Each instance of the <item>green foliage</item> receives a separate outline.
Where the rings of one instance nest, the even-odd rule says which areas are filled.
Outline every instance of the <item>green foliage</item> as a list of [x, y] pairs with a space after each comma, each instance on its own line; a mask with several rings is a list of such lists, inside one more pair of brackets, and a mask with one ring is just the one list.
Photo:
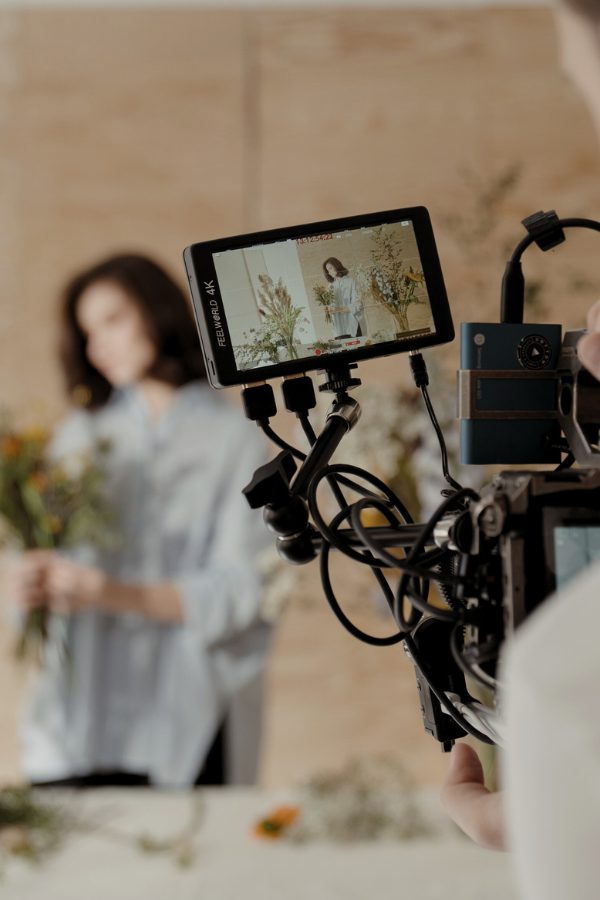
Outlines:
[[37, 863], [50, 851], [56, 849], [64, 835], [70, 830], [71, 824], [70, 818], [58, 806], [38, 801], [30, 787], [11, 787], [0, 790], [0, 852], [5, 855], [21, 856]]
[[335, 339], [331, 339], [326, 341], [322, 340], [315, 340], [312, 345], [315, 350], [319, 350], [322, 352], [332, 351], [336, 349], [341, 348], [342, 345]]

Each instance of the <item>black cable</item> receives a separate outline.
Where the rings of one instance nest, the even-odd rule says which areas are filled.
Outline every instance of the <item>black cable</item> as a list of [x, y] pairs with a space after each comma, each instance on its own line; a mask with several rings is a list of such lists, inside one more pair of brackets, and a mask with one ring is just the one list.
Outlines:
[[386, 517], [391, 526], [397, 525], [398, 521], [393, 514], [388, 502], [382, 498], [371, 497], [362, 499], [353, 504], [351, 512], [351, 523], [356, 533], [366, 547], [371, 551], [374, 556], [391, 568], [396, 569], [400, 560], [381, 547], [373, 536], [369, 534], [369, 530], [362, 524], [361, 513], [364, 509], [371, 508], [378, 510]]
[[[385, 577], [378, 567], [371, 566], [371, 570], [391, 609], [393, 606], [394, 594]], [[326, 478], [342, 511], [349, 508], [344, 496], [338, 485], [336, 476], [332, 475]], [[305, 434], [311, 446], [316, 442], [316, 435], [308, 418], [308, 412], [298, 416]], [[356, 487], [353, 482], [345, 480], [349, 486]], [[394, 517], [390, 524], [396, 524], [396, 520]]]
[[443, 609], [436, 607], [424, 600], [420, 594], [412, 589], [409, 585], [406, 589], [405, 594], [409, 599], [412, 606], [417, 608], [420, 612], [428, 614], [442, 621], [454, 623], [459, 623], [463, 620], [461, 614], [448, 609]]
[[[434, 512], [415, 543], [407, 558], [409, 564], [415, 562], [420, 552], [425, 546], [437, 523], [452, 506], [459, 504], [464, 498], [479, 499], [479, 495], [470, 488], [463, 488], [444, 500]], [[405, 594], [408, 588], [409, 582], [408, 572], [403, 572], [397, 590], [394, 606], [394, 616], [397, 621], [402, 621], [403, 617], [402, 607]], [[456, 584], [465, 583], [465, 579], [458, 576], [451, 576], [444, 573], [429, 573], [429, 577], [433, 580], [448, 584]]]
[[458, 644], [458, 635], [462, 625], [459, 621], [452, 631], [450, 638], [450, 648], [453, 659], [462, 672], [470, 677], [489, 690], [491, 686], [489, 682], [487, 682], [470, 667], [461, 654]]
[[[308, 490], [308, 505], [315, 524], [323, 538], [351, 559], [362, 564], [375, 565], [381, 568], [390, 568], [390, 563], [383, 563], [371, 554], [362, 554], [354, 550], [331, 526], [326, 524], [318, 508], [316, 500], [316, 491], [321, 480], [329, 475], [341, 471], [346, 471], [368, 480], [387, 496], [392, 506], [397, 509], [402, 516], [406, 516], [410, 524], [414, 524], [412, 518], [402, 503], [388, 486], [369, 473], [349, 464], [338, 464], [325, 467], [313, 477]], [[411, 563], [412, 552], [406, 561], [394, 558], [395, 562], [394, 568], [398, 568], [409, 578], [428, 579], [456, 586], [468, 583], [465, 577], [436, 571], [424, 570]], [[442, 504], [436, 512], [442, 511], [440, 515], [465, 496], [479, 497], [469, 487], [455, 493]], [[437, 521], [436, 519], [428, 530], [426, 537], [430, 536]], [[421, 533], [418, 543], [421, 549], [424, 546]]]
[[[390, 646], [401, 642], [406, 635], [401, 631], [387, 637], [380, 638], [367, 634], [354, 625], [342, 610], [333, 591], [329, 574], [328, 560], [331, 544], [324, 539], [320, 556], [320, 570], [321, 580], [325, 596], [333, 612], [345, 629], [356, 638], [365, 643], [375, 646]], [[336, 529], [343, 521], [347, 519], [351, 508], [349, 507], [337, 513], [331, 523], [331, 528]]]
[[404, 636], [404, 642], [414, 662], [423, 674], [433, 692], [441, 704], [448, 713], [461, 728], [481, 742], [490, 745], [495, 746], [495, 742], [482, 732], [471, 725], [463, 715], [458, 712], [443, 690], [437, 683], [436, 679], [432, 677], [428, 668], [420, 657], [414, 641], [410, 635]]
[[[375, 508], [385, 515], [391, 526], [397, 522], [387, 502], [381, 498], [365, 498], [352, 505], [351, 513], [352, 524], [357, 535], [379, 560], [391, 568], [397, 569], [399, 560], [390, 554], [382, 547], [378, 543], [369, 532], [369, 529], [363, 526], [360, 515], [364, 508]], [[411, 617], [407, 620], [402, 616], [397, 623], [401, 631], [409, 631], [417, 624], [418, 619]], [[384, 591], [393, 615], [394, 613], [394, 595], [386, 579], [385, 584], [389, 592]], [[383, 573], [379, 572], [380, 576], [384, 578]]]
[[457, 491], [462, 490], [462, 486], [452, 477], [449, 471], [449, 467], [447, 449], [444, 437], [428, 393], [427, 386], [423, 384], [421, 390], [429, 416], [437, 436], [441, 451], [442, 467], [444, 479]]
[[308, 416], [308, 412], [297, 415], [298, 419], [311, 447], [316, 442], [317, 438], [316, 434], [309, 420]]
[[269, 425], [261, 424], [260, 426], [265, 435], [274, 443], [282, 449], [290, 452], [297, 460], [304, 461], [306, 458], [306, 454], [298, 450], [277, 435]]
[[[335, 533], [327, 525], [320, 513], [316, 499], [317, 489], [322, 479], [332, 474], [346, 473], [362, 478], [382, 493], [407, 524], [414, 524], [414, 521], [405, 506], [388, 486], [375, 476], [355, 466], [348, 464], [336, 464], [324, 467], [312, 480], [308, 492], [308, 505], [315, 524], [325, 539], [339, 550], [358, 562], [362, 562], [363, 558], [350, 547]], [[369, 498], [381, 499], [370, 493]]]

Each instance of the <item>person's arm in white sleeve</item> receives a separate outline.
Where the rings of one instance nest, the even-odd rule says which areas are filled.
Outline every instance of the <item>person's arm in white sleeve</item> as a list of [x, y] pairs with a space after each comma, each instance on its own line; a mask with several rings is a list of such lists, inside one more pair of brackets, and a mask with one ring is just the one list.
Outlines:
[[524, 900], [596, 900], [599, 894], [600, 876], [600, 709], [598, 694], [600, 679], [600, 655], [597, 648], [600, 629], [600, 563], [595, 563], [532, 613], [518, 631], [504, 663], [502, 678], [505, 683], [504, 702], [509, 740], [504, 759], [508, 840], [514, 853], [519, 884]]
[[257, 558], [273, 538], [264, 525], [261, 510], [251, 510], [241, 490], [250, 481], [255, 470], [266, 462], [266, 452], [260, 436], [256, 433], [253, 440], [243, 440], [231, 455], [231, 477], [219, 501], [214, 533], [207, 564], [195, 571], [180, 576], [174, 580], [181, 600], [184, 624], [193, 630], [204, 646], [228, 640], [257, 621], [262, 597], [262, 580], [257, 570]]
[[348, 307], [351, 314], [355, 316], [360, 309], [360, 299], [356, 280], [349, 276], [351, 285], [350, 297], [350, 301]]

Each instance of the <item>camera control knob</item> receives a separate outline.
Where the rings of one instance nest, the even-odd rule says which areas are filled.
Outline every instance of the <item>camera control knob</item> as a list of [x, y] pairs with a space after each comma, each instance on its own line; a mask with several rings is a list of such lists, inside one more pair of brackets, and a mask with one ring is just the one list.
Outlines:
[[497, 537], [502, 533], [507, 513], [507, 506], [505, 498], [501, 495], [498, 495], [483, 502], [478, 512], [477, 521], [479, 528], [486, 537]]

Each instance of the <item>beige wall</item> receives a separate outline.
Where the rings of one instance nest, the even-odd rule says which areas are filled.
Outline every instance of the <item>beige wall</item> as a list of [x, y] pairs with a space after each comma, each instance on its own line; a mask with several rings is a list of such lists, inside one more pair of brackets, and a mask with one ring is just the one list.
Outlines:
[[[237, 232], [412, 205], [431, 209], [455, 320], [496, 317], [503, 257], [521, 235], [520, 219], [538, 209], [557, 208], [561, 215], [600, 214], [600, 152], [583, 106], [557, 70], [551, 14], [547, 9], [465, 9], [145, 10], [69, 9], [0, 10], [0, 404], [53, 419], [65, 409], [55, 357], [57, 291], [72, 272], [106, 253], [127, 248], [153, 253], [176, 274], [181, 274], [180, 252], [191, 242]], [[421, 735], [412, 671], [400, 654], [358, 646], [327, 614], [308, 610], [286, 616], [276, 638], [264, 781], [286, 781], [317, 764], [334, 763], [353, 753], [393, 750], [406, 757], [421, 780], [437, 778], [443, 766], [437, 746]], [[529, 314], [575, 326], [600, 288], [597, 236], [578, 233], [546, 259], [534, 247], [526, 261], [526, 274], [545, 281]], [[12, 727], [17, 693], [12, 669], [0, 712], [0, 777], [17, 771]], [[361, 366], [362, 379], [404, 380], [405, 362], [387, 360]], [[522, 167], [520, 181], [496, 203], [492, 181], [514, 163]], [[438, 352], [449, 372], [456, 367], [458, 348], [454, 345]], [[321, 602], [314, 575], [307, 571], [305, 594]], [[487, 201], [495, 216], [491, 231], [478, 217]]]
[[[557, 207], [562, 214], [593, 214], [600, 206], [599, 153], [583, 108], [556, 68], [551, 13], [547, 10], [344, 9], [291, 11], [72, 9], [0, 11], [0, 371], [0, 400], [12, 406], [41, 398], [53, 417], [63, 408], [54, 354], [56, 294], [69, 273], [108, 252], [126, 247], [151, 252], [178, 274], [182, 248], [210, 236], [408, 205], [426, 205], [432, 211], [456, 320], [481, 313], [481, 288], [474, 297], [473, 278], [442, 221], [466, 200], [458, 169], [467, 166], [487, 178], [513, 162], [523, 165], [522, 181], [501, 212], [506, 233], [513, 241], [520, 233], [519, 218], [540, 208]], [[577, 236], [560, 254], [573, 270], [590, 272], [590, 240]], [[493, 316], [497, 284], [485, 289], [485, 318]], [[582, 313], [570, 306], [571, 319]]]

